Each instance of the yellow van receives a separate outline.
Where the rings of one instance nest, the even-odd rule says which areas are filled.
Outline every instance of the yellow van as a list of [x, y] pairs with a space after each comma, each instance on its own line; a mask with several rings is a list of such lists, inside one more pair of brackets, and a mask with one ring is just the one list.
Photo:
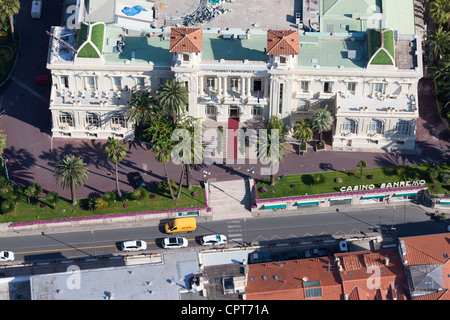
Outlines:
[[196, 230], [196, 219], [193, 217], [188, 217], [186, 218], [177, 218], [167, 223], [166, 222], [165, 229], [166, 233], [174, 233], [191, 232]]

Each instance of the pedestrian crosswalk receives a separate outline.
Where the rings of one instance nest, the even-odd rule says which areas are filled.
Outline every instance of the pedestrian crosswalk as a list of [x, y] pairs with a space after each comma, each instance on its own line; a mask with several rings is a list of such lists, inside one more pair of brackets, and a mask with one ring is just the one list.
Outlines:
[[227, 222], [227, 233], [228, 243], [232, 244], [237, 242], [239, 243], [244, 241], [243, 236], [243, 232], [240, 220], [230, 220], [228, 221]]

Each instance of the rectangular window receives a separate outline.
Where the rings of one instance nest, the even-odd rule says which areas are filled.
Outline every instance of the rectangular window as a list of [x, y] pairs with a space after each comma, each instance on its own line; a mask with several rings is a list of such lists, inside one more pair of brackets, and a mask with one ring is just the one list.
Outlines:
[[183, 61], [189, 61], [190, 59], [189, 54], [183, 54]]
[[86, 79], [86, 89], [89, 90], [96, 90], [95, 79], [96, 78], [92, 76], [88, 76], [84, 79]]
[[122, 80], [121, 82], [122, 78], [120, 77], [113, 77], [113, 84], [116, 89], [120, 90], [122, 87]]
[[146, 86], [145, 85], [145, 78], [143, 77], [138, 77], [136, 78], [137, 86], [142, 87]]
[[208, 89], [214, 90], [215, 86], [215, 79], [213, 78], [207, 78], [207, 85]]
[[327, 93], [332, 93], [333, 82], [325, 82], [324, 85], [324, 92]]
[[252, 115], [255, 116], [262, 116], [263, 110], [263, 108], [259, 107], [252, 107], [251, 112]]
[[216, 113], [216, 107], [212, 105], [207, 105], [205, 108], [205, 114], [208, 115], [215, 115]]
[[230, 85], [232, 89], [233, 90], [237, 91], [238, 89], [239, 79], [237, 78], [231, 78], [230, 81]]
[[405, 134], [409, 133], [408, 132], [408, 122], [406, 121], [400, 121], [396, 124], [395, 131], [396, 133]]
[[280, 62], [281, 64], [285, 64], [287, 61], [287, 60], [285, 56], [280, 56]]
[[279, 86], [279, 111], [280, 115], [282, 113], [283, 99], [283, 85], [282, 82]]
[[309, 107], [309, 101], [307, 100], [299, 100], [297, 104], [297, 111], [308, 111]]
[[384, 85], [383, 83], [374, 83], [373, 86], [373, 92], [376, 93], [381, 93], [381, 94], [383, 93]]
[[65, 76], [60, 76], [60, 82], [61, 88], [69, 88], [68, 76], [64, 75]]
[[301, 90], [304, 92], [309, 92], [309, 81], [301, 81]]
[[349, 82], [347, 85], [347, 89], [349, 92], [354, 94], [356, 89], [356, 83], [354, 82]]

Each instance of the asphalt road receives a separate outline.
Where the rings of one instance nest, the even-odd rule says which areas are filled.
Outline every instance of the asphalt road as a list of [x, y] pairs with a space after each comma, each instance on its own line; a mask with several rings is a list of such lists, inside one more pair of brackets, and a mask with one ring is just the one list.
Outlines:
[[[333, 236], [338, 238], [346, 234], [359, 235], [381, 231], [392, 226], [396, 228], [399, 236], [407, 236], [445, 232], [447, 226], [441, 222], [432, 221], [421, 207], [410, 204], [406, 204], [395, 207], [346, 212], [333, 210], [328, 213], [293, 215], [286, 216], [229, 220], [225, 221], [199, 222], [196, 231], [188, 234], [179, 234], [189, 240], [189, 248], [200, 248], [199, 238], [204, 235], [217, 233], [224, 234], [229, 238], [229, 246], [233, 246], [243, 242], [249, 242], [263, 244], [284, 239], [289, 242], [315, 236]], [[156, 252], [161, 251], [161, 240], [168, 235], [162, 232], [162, 227], [165, 221], [156, 221], [151, 225], [126, 228], [63, 233], [58, 233], [0, 238], [0, 249], [14, 251], [16, 255], [15, 263], [28, 262], [56, 261], [77, 258], [84, 258], [122, 254], [118, 249], [119, 243], [124, 240], [137, 239], [146, 241], [148, 245], [148, 252]]]

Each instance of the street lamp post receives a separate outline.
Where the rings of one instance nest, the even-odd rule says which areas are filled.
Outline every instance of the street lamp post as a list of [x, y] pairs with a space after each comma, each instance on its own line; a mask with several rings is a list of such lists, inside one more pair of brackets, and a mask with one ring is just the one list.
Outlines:
[[9, 179], [10, 181], [8, 172], [7, 168], [7, 165], [8, 159], [6, 159], [4, 158], [3, 160], [5, 172], [6, 177], [9, 182]]
[[205, 189], [207, 186], [208, 192], [208, 193], [212, 192], [210, 190], [210, 184], [208, 180], [208, 176], [209, 177], [211, 173], [207, 171], [203, 171], [204, 175], [203, 174], [204, 179]]
[[254, 169], [254, 167], [251, 168], [246, 170], [248, 171], [247, 172], [251, 173], [250, 174], [251, 179], [253, 179]]

